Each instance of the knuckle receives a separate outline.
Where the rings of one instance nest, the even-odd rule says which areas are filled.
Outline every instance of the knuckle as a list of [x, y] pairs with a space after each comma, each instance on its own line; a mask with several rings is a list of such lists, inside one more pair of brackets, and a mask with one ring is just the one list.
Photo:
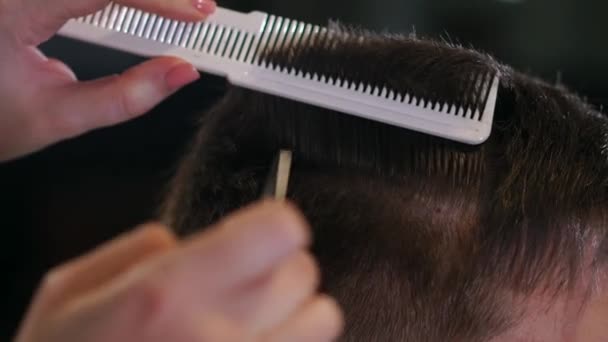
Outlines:
[[169, 287], [165, 282], [147, 280], [131, 288], [127, 295], [135, 307], [136, 315], [138, 323], [141, 327], [153, 327], [171, 315], [172, 309], [172, 294]]
[[306, 290], [310, 291], [316, 289], [319, 285], [321, 276], [319, 268], [314, 258], [311, 254], [306, 252], [302, 252], [302, 253], [298, 255], [293, 267], [292, 272], [297, 275], [295, 279], [299, 278], [299, 282]]
[[309, 227], [305, 219], [299, 211], [294, 206], [283, 203], [268, 203], [266, 208], [270, 214], [270, 218], [274, 224], [272, 226], [280, 229], [277, 231], [287, 240], [296, 242], [300, 244], [308, 245], [311, 239], [310, 233], [311, 234]]
[[65, 266], [59, 266], [48, 271], [43, 277], [41, 281], [40, 289], [40, 293], [45, 297], [54, 296], [60, 293], [65, 284], [66, 273], [67, 271]]
[[[24, 101], [19, 104], [24, 114], [23, 117], [25, 121], [23, 127], [29, 131], [31, 137], [35, 137], [43, 143], [55, 142], [62, 139], [81, 133], [82, 127], [82, 116], [73, 115], [64, 98], [57, 100], [53, 97], [60, 95], [54, 91], [47, 92], [41, 89], [30, 93], [23, 98], [35, 97], [37, 101], [32, 101], [28, 102]], [[46, 115], [40, 115], [40, 113], [46, 113]]]
[[116, 74], [106, 77], [107, 86], [112, 88], [111, 92], [114, 94], [114, 98], [112, 102], [112, 106], [111, 110], [112, 116], [110, 120], [109, 124], [114, 124], [123, 120], [130, 115], [133, 106], [131, 96], [129, 92], [126, 87], [124, 77], [121, 75]]
[[[80, 121], [67, 115], [51, 115], [43, 120], [33, 117], [30, 122], [30, 131], [35, 132], [51, 141], [55, 141], [65, 137], [71, 137], [81, 132], [82, 126]], [[53, 110], [53, 114], [59, 112]], [[39, 109], [37, 109], [31, 112], [35, 112]]]
[[141, 226], [137, 229], [141, 235], [142, 243], [147, 250], [154, 251], [162, 251], [172, 247], [177, 243], [176, 238], [172, 231], [167, 227], [161, 224], [157, 223], [150, 223]]
[[133, 110], [133, 102], [132, 97], [129, 91], [125, 90], [126, 88], [124, 84], [125, 82], [123, 77], [119, 75], [115, 75], [113, 79], [121, 85], [116, 89], [120, 89], [118, 96], [118, 100], [116, 103], [116, 108], [115, 108], [117, 116], [121, 118], [129, 115]]
[[336, 323], [338, 328], [340, 327], [343, 320], [343, 316], [342, 312], [338, 303], [334, 298], [324, 295], [322, 295], [320, 299], [322, 305], [326, 314], [329, 318], [333, 318], [332, 322]]

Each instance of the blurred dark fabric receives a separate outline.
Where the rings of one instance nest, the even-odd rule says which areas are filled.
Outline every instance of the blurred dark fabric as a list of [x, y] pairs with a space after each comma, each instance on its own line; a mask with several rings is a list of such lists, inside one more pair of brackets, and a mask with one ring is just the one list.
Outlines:
[[[1, 259], [7, 272], [1, 284], [5, 299], [1, 314], [0, 341], [11, 337], [40, 278], [49, 268], [77, 255], [143, 222], [153, 219], [165, 185], [186, 145], [194, 132], [198, 114], [220, 97], [225, 86], [225, 80], [205, 75], [202, 80], [178, 93], [145, 117], [114, 128], [101, 130], [54, 146], [44, 151], [15, 162], [0, 164], [0, 212], [3, 216], [4, 242]], [[344, 23], [380, 30], [409, 33], [415, 30], [419, 36], [441, 39], [487, 51], [499, 59], [520, 69], [552, 81], [558, 80], [582, 94], [599, 107], [608, 105], [608, 82], [604, 79], [608, 65], [608, 50], [602, 36], [608, 27], [602, 15], [608, 10], [607, 2], [565, 0], [558, 2], [546, 0], [527, 1], [521, 0], [484, 1], [480, 0], [380, 0], [376, 1], [346, 0], [321, 1], [313, 0], [298, 2], [280, 0], [220, 0], [222, 6], [243, 11], [259, 10], [321, 24], [333, 19]], [[43, 45], [44, 52], [67, 61], [82, 80], [121, 71], [142, 60], [133, 56], [60, 38], [55, 38]]]

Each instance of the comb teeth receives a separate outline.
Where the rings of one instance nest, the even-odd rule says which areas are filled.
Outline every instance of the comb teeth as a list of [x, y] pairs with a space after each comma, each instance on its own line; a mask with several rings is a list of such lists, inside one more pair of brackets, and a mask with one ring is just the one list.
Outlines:
[[[189, 23], [165, 18], [146, 12], [114, 3], [112, 3], [102, 10], [84, 17], [79, 17], [76, 21], [106, 30], [119, 32], [148, 40], [184, 48], [248, 64], [254, 64], [254, 61], [261, 62], [261, 55], [278, 46], [282, 46], [286, 39], [293, 39], [302, 35], [302, 31], [296, 31], [296, 26], [304, 27], [304, 23], [284, 19], [280, 17], [272, 16], [269, 21], [269, 28], [261, 30], [259, 35], [237, 28], [213, 22], [207, 22]], [[288, 32], [288, 27], [283, 22], [293, 22], [292, 31]], [[281, 33], [280, 38], [276, 33]]]
[[190, 23], [173, 20], [115, 3], [111, 3], [101, 11], [71, 21], [59, 32], [67, 36], [147, 56], [172, 54], [184, 58], [202, 70], [227, 77], [234, 84], [343, 112], [467, 143], [477, 144], [486, 140], [490, 133], [499, 82], [497, 73], [472, 74], [460, 88], [462, 93], [456, 98], [447, 100], [430, 93], [410, 93], [391, 88], [387, 84], [362, 81], [358, 72], [344, 76], [338, 73], [322, 74], [308, 60], [296, 66], [292, 61], [307, 49], [314, 48], [323, 51], [335, 49], [341, 41], [354, 40], [362, 44], [366, 38], [345, 32], [259, 12], [244, 14], [220, 8], [206, 22]]

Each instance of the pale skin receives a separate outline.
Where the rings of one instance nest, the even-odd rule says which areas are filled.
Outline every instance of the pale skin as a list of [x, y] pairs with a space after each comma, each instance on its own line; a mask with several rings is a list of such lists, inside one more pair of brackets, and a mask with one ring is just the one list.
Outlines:
[[[339, 335], [343, 324], [342, 315], [334, 300], [317, 292], [319, 277], [318, 267], [307, 249], [310, 239], [308, 226], [297, 210], [287, 203], [264, 202], [243, 210], [202, 233], [185, 241], [178, 241], [169, 228], [156, 224], [146, 225], [112, 241], [83, 256], [50, 271], [45, 277], [15, 338], [16, 342], [123, 341], [253, 341], [258, 342], [293, 341], [332, 341]], [[46, 58], [36, 47], [53, 35], [68, 18], [93, 12], [109, 2], [101, 0], [0, 0], [0, 162], [18, 158], [65, 139], [131, 119], [144, 113], [185, 85], [197, 79], [200, 75], [191, 65], [177, 58], [167, 57], [152, 59], [121, 74], [81, 83], [64, 63]], [[126, 0], [121, 3], [175, 18], [190, 21], [202, 20], [215, 9], [215, 3], [198, 0]]]
[[17, 338], [17, 342], [48, 341], [52, 342], [87, 341], [95, 342], [118, 341], [235, 341], [275, 342], [284, 341], [333, 341], [343, 328], [341, 314], [333, 299], [315, 293], [319, 279], [317, 267], [312, 257], [304, 249], [309, 241], [308, 230], [304, 221], [296, 210], [285, 204], [268, 202], [246, 209], [199, 236], [180, 243], [165, 227], [154, 225], [145, 226], [49, 273], [37, 294]]
[[[286, 204], [266, 202], [247, 209], [201, 234], [180, 242], [168, 228], [157, 224], [146, 225], [102, 246], [88, 254], [50, 271], [45, 277], [15, 338], [16, 342], [125, 341], [248, 341], [263, 342], [288, 341], [303, 342], [330, 341], [340, 334], [343, 323], [342, 315], [333, 300], [316, 292], [319, 274], [316, 264], [306, 248], [309, 241], [308, 228], [298, 211]], [[197, 79], [200, 75], [187, 62], [171, 57], [156, 58], [123, 73], [88, 82], [79, 82], [71, 70], [59, 61], [48, 59], [35, 47], [52, 36], [68, 18], [92, 12], [106, 5], [106, 0], [0, 0], [0, 162], [17, 158], [39, 150], [53, 143], [134, 118], [144, 113], [185, 85]], [[599, 285], [583, 310], [579, 310], [583, 295], [578, 293], [570, 305], [559, 304], [550, 310], [536, 311], [519, 327], [494, 341], [530, 341], [534, 335], [538, 340], [596, 342], [608, 341], [608, 291]], [[129, 0], [122, 3], [183, 20], [202, 20], [215, 8], [215, 4], [188, 0]]]
[[[0, 0], [0, 54], [2, 58], [0, 65], [0, 141], [0, 161], [12, 159], [41, 149], [58, 141], [79, 135], [94, 129], [119, 123], [143, 114], [180, 88], [198, 78], [199, 74], [191, 65], [180, 59], [168, 57], [152, 59], [123, 73], [88, 82], [79, 82], [73, 72], [62, 62], [45, 57], [36, 46], [50, 38], [70, 17], [83, 15], [104, 7], [109, 2], [104, 0]], [[126, 0], [121, 3], [161, 13], [172, 18], [192, 21], [201, 20], [215, 9], [215, 3], [192, 0]]]

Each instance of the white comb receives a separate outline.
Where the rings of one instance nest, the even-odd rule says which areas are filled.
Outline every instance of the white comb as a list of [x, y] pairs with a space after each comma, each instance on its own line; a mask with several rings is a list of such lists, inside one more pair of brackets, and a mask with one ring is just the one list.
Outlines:
[[69, 21], [60, 31], [60, 35], [145, 56], [171, 55], [183, 58], [200, 70], [228, 78], [232, 84], [274, 95], [453, 140], [470, 144], [480, 144], [487, 140], [491, 132], [499, 82], [499, 75], [480, 75], [473, 80], [473, 85], [463, 85], [464, 97], [447, 103], [439, 103], [382, 87], [352, 82], [347, 79], [334, 79], [289, 68], [279, 67], [263, 58], [269, 51], [278, 50], [307, 42], [310, 37], [331, 32], [322, 27], [259, 12], [246, 14], [220, 8], [204, 22], [187, 23], [169, 19], [121, 5], [113, 3], [97, 13]]

